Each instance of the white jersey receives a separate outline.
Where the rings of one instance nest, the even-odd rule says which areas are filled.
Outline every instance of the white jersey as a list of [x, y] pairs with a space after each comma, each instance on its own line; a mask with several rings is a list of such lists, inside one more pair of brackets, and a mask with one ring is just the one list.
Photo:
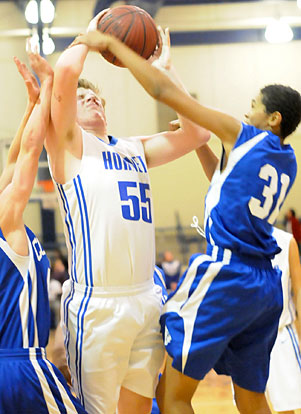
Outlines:
[[110, 144], [106, 143], [92, 134], [82, 130], [83, 152], [79, 172], [73, 179], [62, 185], [57, 183], [58, 198], [61, 212], [65, 226], [64, 230], [68, 250], [69, 264], [69, 273], [73, 281], [86, 286], [111, 287], [121, 287], [142, 284], [153, 278], [155, 255], [155, 244], [152, 203], [150, 185], [143, 145], [140, 140], [110, 138]]
[[283, 327], [292, 323], [296, 318], [296, 312], [292, 297], [291, 290], [291, 283], [289, 267], [289, 250], [290, 242], [292, 238], [292, 234], [274, 227], [273, 234], [276, 240], [278, 245], [282, 250], [281, 252], [277, 254], [273, 260], [272, 259], [273, 266], [278, 266], [282, 272], [282, 276], [281, 278], [282, 282], [283, 298], [283, 310], [280, 318], [279, 325], [279, 329], [283, 328]]

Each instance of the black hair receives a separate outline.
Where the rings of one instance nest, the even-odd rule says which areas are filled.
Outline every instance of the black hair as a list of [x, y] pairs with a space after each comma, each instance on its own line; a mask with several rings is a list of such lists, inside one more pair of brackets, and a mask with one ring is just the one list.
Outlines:
[[282, 118], [281, 122], [280, 127], [281, 138], [285, 138], [293, 132], [294, 132], [300, 122], [301, 118], [301, 98], [300, 93], [290, 87], [277, 84], [272, 85], [268, 85], [261, 89], [262, 101], [265, 106], [267, 113], [270, 114], [277, 111], [281, 114]]

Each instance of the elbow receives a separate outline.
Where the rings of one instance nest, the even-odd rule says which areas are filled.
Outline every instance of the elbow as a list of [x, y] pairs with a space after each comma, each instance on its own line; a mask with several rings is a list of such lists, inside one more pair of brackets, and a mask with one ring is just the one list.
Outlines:
[[81, 72], [81, 68], [77, 68], [77, 65], [70, 65], [70, 63], [63, 61], [58, 61], [56, 65], [55, 64], [54, 76], [56, 79], [60, 78], [64, 80], [69, 79], [76, 78], [76, 80], [79, 76]]
[[31, 156], [35, 158], [39, 158], [40, 155], [42, 150], [43, 144], [43, 140], [41, 139], [37, 139], [37, 133], [36, 129], [32, 129], [28, 131], [27, 131], [22, 144], [22, 152]]
[[152, 97], [157, 100], [161, 102], [169, 104], [168, 103], [168, 95], [169, 97], [168, 89], [165, 85], [157, 84], [156, 85], [155, 83], [149, 92]]
[[160, 87], [156, 86], [152, 89], [152, 90], [151, 94], [154, 99], [155, 97], [155, 99], [160, 101], [162, 98], [162, 92]]
[[210, 139], [211, 135], [210, 131], [209, 131], [205, 129], [201, 128], [201, 130], [199, 136], [200, 146], [205, 145]]

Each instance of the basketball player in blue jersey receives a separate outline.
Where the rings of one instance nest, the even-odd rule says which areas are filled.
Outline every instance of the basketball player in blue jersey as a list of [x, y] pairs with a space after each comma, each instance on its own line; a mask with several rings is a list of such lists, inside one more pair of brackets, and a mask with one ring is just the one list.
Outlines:
[[296, 129], [301, 117], [301, 97], [297, 91], [283, 85], [271, 85], [264, 87], [252, 102], [251, 109], [247, 116], [247, 123], [243, 123], [228, 115], [200, 104], [181, 90], [160, 71], [150, 66], [140, 57], [115, 38], [96, 31], [92, 31], [77, 38], [76, 43], [88, 45], [92, 50], [112, 52], [126, 66], [149, 93], [199, 125], [215, 133], [221, 140], [224, 146], [224, 154], [214, 173], [205, 203], [205, 230], [208, 246], [206, 255], [194, 256], [176, 291], [165, 304], [161, 321], [165, 344], [169, 357], [158, 388], [158, 399], [161, 413], [192, 413], [191, 399], [199, 382], [212, 367], [220, 374], [230, 375], [233, 381], [238, 409], [243, 414], [270, 413], [264, 394], [268, 377], [270, 352], [277, 334], [278, 323], [282, 308], [281, 272], [272, 267], [271, 260], [280, 250], [272, 234], [272, 226], [276, 219], [280, 208], [295, 179], [297, 166], [293, 149], [283, 141]]
[[46, 359], [45, 350], [48, 341], [50, 318], [48, 295], [49, 263], [45, 253], [38, 240], [29, 228], [24, 225], [23, 214], [32, 190], [38, 168], [38, 163], [49, 121], [51, 92], [53, 81], [53, 72], [47, 62], [38, 55], [31, 58], [31, 65], [40, 79], [41, 85], [40, 91], [36, 80], [25, 65], [15, 58], [15, 63], [26, 84], [29, 96], [29, 102], [18, 132], [11, 145], [8, 155], [7, 165], [0, 178], [0, 335], [0, 412], [4, 414], [19, 413], [41, 414], [78, 413], [86, 413], [79, 401], [74, 398], [60, 372]]
[[[102, 99], [91, 83], [78, 81], [89, 49], [86, 45], [74, 45], [62, 53], [55, 66], [54, 81], [51, 109], [51, 121], [46, 142], [50, 168], [55, 182], [61, 211], [65, 226], [65, 236], [69, 254], [69, 271], [71, 279], [63, 288], [62, 304], [65, 340], [73, 386], [89, 414], [99, 413], [114, 414], [117, 408], [119, 413], [146, 414], [150, 412], [159, 373], [165, 353], [160, 330], [159, 319], [162, 305], [160, 296], [154, 287], [153, 276], [155, 257], [153, 209], [148, 169], [174, 160], [208, 141], [209, 132], [181, 117], [181, 129], [176, 132], [166, 132], [147, 137], [134, 137], [119, 139], [108, 135], [106, 118]], [[170, 48], [166, 44], [165, 53]]]
[[[271, 404], [274, 411], [286, 414], [292, 414], [301, 407], [301, 356], [300, 349], [301, 319], [296, 315], [301, 315], [301, 267], [297, 242], [290, 233], [284, 231], [274, 227], [273, 232], [273, 236], [281, 250], [272, 261], [273, 267], [278, 266], [281, 271], [281, 281], [283, 297], [283, 309], [279, 321], [277, 338], [272, 349], [270, 362], [269, 375], [266, 387], [266, 394]], [[207, 178], [211, 181], [213, 174], [218, 163], [218, 159], [208, 145], [204, 146], [196, 150], [199, 159], [202, 165]], [[173, 122], [173, 128], [178, 128], [178, 122]], [[296, 333], [295, 324], [298, 328]]]

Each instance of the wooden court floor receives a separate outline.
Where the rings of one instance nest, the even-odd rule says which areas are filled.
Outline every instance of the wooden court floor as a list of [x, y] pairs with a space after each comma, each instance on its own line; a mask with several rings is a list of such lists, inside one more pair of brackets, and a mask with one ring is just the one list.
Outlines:
[[[193, 399], [193, 406], [196, 414], [239, 414], [233, 402], [230, 378], [223, 376], [219, 376], [212, 370], [207, 375], [203, 381], [200, 384]], [[53, 332], [51, 332], [47, 349], [47, 356], [51, 361], [51, 355], [53, 340]], [[297, 410], [295, 414], [301, 414], [301, 410]]]

